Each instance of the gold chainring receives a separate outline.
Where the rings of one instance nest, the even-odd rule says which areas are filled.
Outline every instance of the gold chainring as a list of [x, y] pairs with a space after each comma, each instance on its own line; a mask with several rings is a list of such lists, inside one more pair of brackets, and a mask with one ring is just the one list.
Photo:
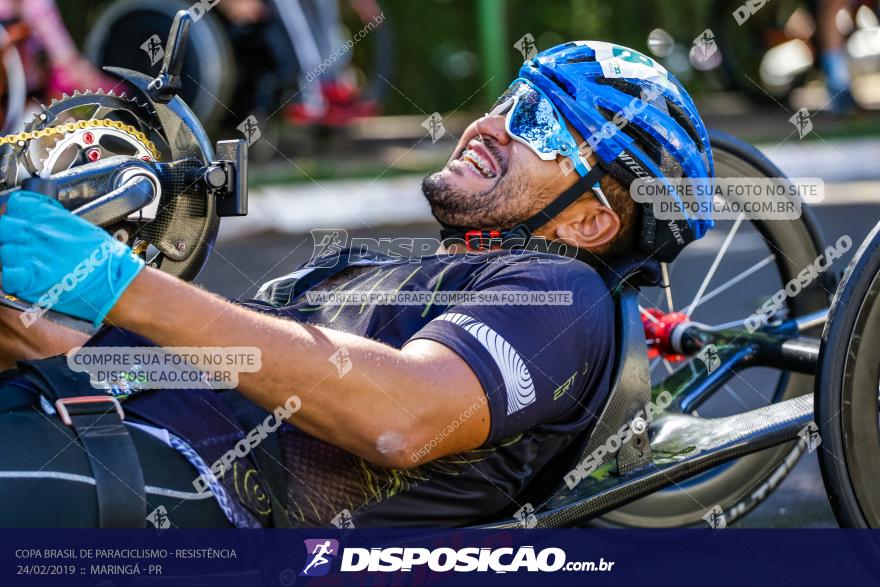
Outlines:
[[63, 134], [84, 129], [100, 127], [114, 128], [130, 134], [148, 148], [152, 155], [154, 160], [160, 160], [160, 154], [154, 143], [142, 132], [132, 126], [119, 121], [103, 119], [89, 119], [66, 123], [55, 126], [32, 131], [26, 131], [10, 135], [0, 136], [0, 145], [9, 144], [13, 145], [17, 144], [22, 145], [26, 141], [57, 134]]
[[[17, 144], [22, 145], [24, 141], [40, 138], [56, 134], [64, 134], [84, 129], [101, 127], [118, 129], [133, 136], [149, 149], [155, 161], [160, 159], [160, 154], [154, 143], [142, 132], [131, 126], [118, 121], [102, 119], [88, 119], [32, 131], [26, 131], [10, 135], [0, 136], [0, 145], [9, 144], [13, 145]], [[148, 244], [146, 241], [139, 241], [133, 250], [138, 254], [145, 253]], [[20, 298], [1, 291], [3, 298], [12, 302], [21, 302]]]

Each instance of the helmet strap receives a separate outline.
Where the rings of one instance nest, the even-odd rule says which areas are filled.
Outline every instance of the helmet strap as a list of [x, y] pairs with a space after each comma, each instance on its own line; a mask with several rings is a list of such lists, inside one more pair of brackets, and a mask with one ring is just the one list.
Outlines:
[[[490, 230], [471, 229], [442, 223], [441, 238], [444, 245], [448, 247], [453, 244], [464, 244], [469, 252], [499, 249], [528, 248], [533, 233], [555, 217], [584, 194], [598, 185], [602, 177], [607, 174], [599, 165], [592, 167], [585, 176], [581, 176], [575, 184], [565, 190], [545, 207], [529, 218], [513, 227]], [[549, 252], [555, 252], [556, 247], [550, 247]]]

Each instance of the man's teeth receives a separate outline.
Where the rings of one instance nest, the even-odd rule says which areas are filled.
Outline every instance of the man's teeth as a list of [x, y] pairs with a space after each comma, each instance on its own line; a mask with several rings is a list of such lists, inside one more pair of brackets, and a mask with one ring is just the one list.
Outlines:
[[475, 152], [467, 148], [462, 154], [461, 159], [470, 162], [485, 178], [494, 178], [496, 175], [491, 166]]

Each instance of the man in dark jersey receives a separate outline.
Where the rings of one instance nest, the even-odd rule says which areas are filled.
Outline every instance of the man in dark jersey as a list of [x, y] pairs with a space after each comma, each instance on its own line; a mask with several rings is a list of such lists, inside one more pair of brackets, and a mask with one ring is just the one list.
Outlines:
[[[597, 271], [644, 244], [642, 216], [625, 187], [598, 155], [575, 149], [586, 132], [567, 123], [540, 78], [514, 83], [492, 112], [476, 120], [464, 132], [445, 168], [424, 178], [423, 191], [448, 238], [437, 254], [414, 260], [344, 253], [328, 268], [324, 258], [265, 285], [255, 300], [229, 301], [138, 263], [133, 254], [114, 252], [107, 271], [101, 266], [67, 297], [63, 291], [55, 309], [107, 326], [94, 338], [41, 319], [26, 329], [16, 313], [3, 309], [0, 354], [4, 367], [66, 353], [79, 346], [255, 347], [261, 350], [261, 369], [240, 374], [236, 394], [270, 412], [296, 395], [300, 405], [277, 432], [286, 484], [283, 504], [292, 525], [449, 526], [476, 523], [516, 503], [517, 495], [560, 450], [591, 425], [608, 394], [614, 358], [614, 306], [607, 286]], [[176, 525], [208, 525], [228, 521], [237, 526], [267, 525], [265, 504], [227, 471], [221, 488], [210, 485], [218, 504], [192, 495], [191, 477], [206, 470], [204, 447], [187, 441], [187, 422], [221, 417], [232, 421], [212, 399], [174, 411], [188, 395], [178, 391], [152, 391], [133, 396], [124, 403], [142, 463], [149, 511], [161, 505]], [[6, 373], [0, 399], [0, 430], [10, 430], [11, 418], [25, 409], [39, 412], [31, 428], [16, 427], [25, 436], [41, 435], [30, 455], [40, 469], [27, 476], [20, 456], [0, 454], [0, 497], [21, 505], [14, 513], [0, 511], [0, 525], [94, 525], [97, 514], [85, 456], [68, 450], [70, 443], [45, 401], [37, 400], [25, 364]], [[69, 214], [48, 198], [24, 193], [14, 196], [0, 222], [0, 250], [4, 289], [32, 302], [96, 247], [106, 245], [104, 232]], [[315, 295], [364, 293], [431, 294], [419, 303], [337, 304]], [[512, 236], [567, 246], [567, 255], [532, 251], [530, 246], [480, 247], [485, 238]], [[449, 291], [484, 295], [478, 304], [433, 301]], [[49, 498], [32, 508], [33, 495], [68, 495], [59, 514]], [[665, 70], [653, 63], [642, 81], [653, 86]], [[160, 425], [148, 415], [153, 404], [170, 412]], [[601, 54], [606, 45], [562, 45]], [[688, 128], [676, 138], [697, 144]], [[664, 242], [653, 242], [651, 251], [663, 251]], [[667, 112], [662, 121], [679, 125]]]

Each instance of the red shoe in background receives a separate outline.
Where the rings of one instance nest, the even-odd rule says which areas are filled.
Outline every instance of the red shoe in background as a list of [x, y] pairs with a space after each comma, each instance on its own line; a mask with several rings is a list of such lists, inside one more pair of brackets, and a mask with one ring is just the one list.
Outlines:
[[341, 127], [350, 124], [354, 119], [379, 115], [380, 110], [379, 105], [373, 101], [360, 100], [356, 86], [335, 80], [321, 84], [321, 94], [324, 100], [324, 108], [320, 110], [302, 103], [291, 104], [285, 109], [286, 119], [296, 125], [316, 125], [334, 127]]

